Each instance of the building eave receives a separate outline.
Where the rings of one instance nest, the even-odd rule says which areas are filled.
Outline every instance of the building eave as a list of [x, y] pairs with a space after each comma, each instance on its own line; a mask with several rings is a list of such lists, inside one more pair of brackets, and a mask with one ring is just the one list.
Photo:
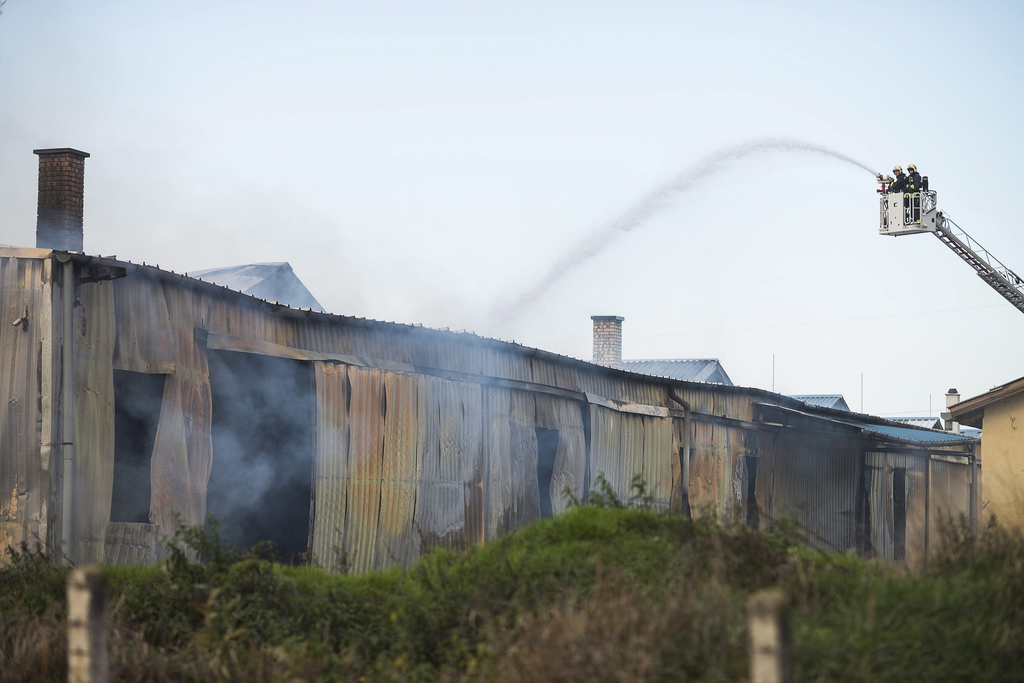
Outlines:
[[982, 428], [985, 408], [998, 402], [1007, 399], [1024, 392], [1024, 376], [1002, 385], [997, 386], [985, 393], [965, 400], [951, 406], [949, 410], [954, 420], [962, 424], [978, 428]]

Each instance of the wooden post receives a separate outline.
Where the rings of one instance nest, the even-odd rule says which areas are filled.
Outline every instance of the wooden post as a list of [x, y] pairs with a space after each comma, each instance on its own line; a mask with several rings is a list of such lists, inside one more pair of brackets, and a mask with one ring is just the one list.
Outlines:
[[748, 626], [750, 642], [750, 683], [787, 683], [791, 682], [790, 637], [788, 608], [784, 594], [779, 589], [769, 589], [753, 594], [748, 601]]
[[68, 611], [68, 683], [107, 683], [109, 678], [108, 643], [107, 585], [105, 575], [100, 567], [75, 568], [70, 574], [67, 589]]

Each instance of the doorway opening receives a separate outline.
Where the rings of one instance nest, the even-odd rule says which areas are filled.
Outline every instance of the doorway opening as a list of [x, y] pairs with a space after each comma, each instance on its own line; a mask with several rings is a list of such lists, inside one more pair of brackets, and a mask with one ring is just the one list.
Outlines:
[[559, 430], [540, 428], [535, 428], [538, 446], [537, 469], [537, 476], [539, 492], [541, 518], [548, 518], [553, 517], [552, 484], [559, 441]]
[[898, 561], [905, 561], [906, 551], [906, 529], [907, 481], [905, 468], [893, 468], [893, 483], [892, 492], [893, 514], [893, 558]]
[[746, 525], [754, 529], [759, 529], [759, 512], [758, 503], [756, 497], [756, 489], [758, 466], [758, 458], [754, 456], [744, 456], [746, 468], [746, 502], [744, 514], [744, 518]]
[[160, 416], [165, 380], [165, 375], [115, 370], [113, 375], [114, 395], [114, 464], [110, 522], [150, 523], [152, 455]]
[[207, 497], [207, 514], [218, 522], [222, 539], [244, 550], [261, 541], [272, 541], [278, 560], [294, 564], [305, 563], [310, 531], [315, 400], [311, 364], [302, 361], [238, 352], [209, 350], [208, 354], [212, 402], [213, 459]]

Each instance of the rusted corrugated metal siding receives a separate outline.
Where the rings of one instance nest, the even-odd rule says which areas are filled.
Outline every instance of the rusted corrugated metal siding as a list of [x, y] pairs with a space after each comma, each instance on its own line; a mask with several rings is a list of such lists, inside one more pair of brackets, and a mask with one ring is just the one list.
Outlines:
[[419, 507], [418, 525], [430, 545], [438, 544], [447, 547], [457, 547], [470, 540], [466, 534], [466, 515], [469, 504], [467, 486], [481, 465], [483, 442], [482, 436], [481, 387], [473, 384], [430, 378], [426, 378], [430, 396], [429, 410], [438, 425], [438, 447], [436, 459], [424, 460], [421, 490], [423, 505]]
[[42, 435], [40, 430], [42, 390], [40, 372], [43, 338], [48, 334], [46, 318], [42, 312], [48, 308], [49, 291], [44, 282], [49, 273], [49, 262], [40, 259], [0, 258], [0, 348], [4, 351], [0, 366], [0, 515], [0, 562], [6, 561], [5, 547], [25, 541], [34, 545], [37, 539], [47, 540], [50, 463], [41, 459]]
[[591, 489], [596, 489], [598, 480], [603, 477], [617, 493], [628, 492], [629, 481], [628, 468], [620, 457], [622, 436], [622, 424], [624, 416], [618, 412], [601, 406], [590, 405], [591, 444], [590, 449], [590, 457]]
[[673, 461], [676, 457], [673, 435], [673, 422], [671, 418], [618, 412], [602, 406], [590, 405], [590, 411], [592, 488], [598, 476], [603, 476], [622, 499], [636, 494], [632, 487], [634, 477], [639, 476], [646, 486], [646, 490], [656, 507], [668, 509], [673, 485]]
[[[683, 418], [672, 419], [672, 434], [670, 460], [670, 472], [671, 480], [669, 494], [670, 510], [677, 511], [681, 510], [682, 480], [683, 471], [681, 458], [684, 453], [684, 437], [686, 422]], [[693, 436], [692, 432], [693, 428], [691, 421], [690, 428], [690, 442]]]
[[534, 395], [523, 391], [511, 391], [510, 431], [511, 438], [510, 445], [511, 505], [508, 515], [508, 527], [514, 529], [535, 521], [540, 517], [540, 507], [539, 492], [536, 481], [538, 446], [535, 424], [536, 409]]
[[[161, 527], [166, 535], [174, 530], [174, 516], [179, 514], [184, 525], [204, 524], [206, 511], [206, 491], [212, 465], [212, 399], [206, 350], [195, 338], [193, 311], [194, 299], [190, 290], [165, 288], [167, 310], [174, 335], [174, 372], [166, 377], [159, 421], [152, 458], [152, 473], [151, 522]], [[148, 342], [139, 344], [138, 348], [164, 349], [163, 343]]]
[[80, 563], [98, 563], [103, 561], [106, 532], [109, 525], [113, 479], [114, 424], [113, 361], [115, 337], [113, 290], [110, 282], [83, 283], [77, 288], [80, 305], [75, 308], [74, 340], [75, 348], [74, 385], [74, 440], [75, 449], [74, 472], [74, 519], [71, 551], [73, 560]]
[[[926, 494], [927, 478], [927, 453], [920, 456], [909, 455], [906, 459], [908, 465], [905, 469], [905, 485], [906, 489], [905, 502], [905, 543], [904, 559], [908, 566], [915, 567], [923, 566], [926, 552], [926, 507], [929, 503], [929, 498]], [[935, 534], [930, 529], [928, 533]]]
[[730, 471], [729, 452], [729, 428], [709, 422], [695, 421], [690, 468], [690, 502], [692, 510], [695, 515], [708, 513], [718, 515], [723, 515], [728, 512], [729, 500], [729, 478], [726, 474]]
[[435, 378], [331, 364], [316, 363], [317, 402], [315, 508], [313, 552], [316, 565], [359, 572], [413, 563], [425, 545], [455, 547], [484, 539], [484, 445], [482, 388], [478, 385]]
[[510, 516], [514, 516], [513, 482], [512, 475], [512, 429], [511, 422], [512, 400], [512, 391], [491, 387], [484, 390], [484, 437], [486, 441], [486, 492], [487, 512], [485, 531], [487, 538], [494, 538], [508, 531]]
[[969, 465], [936, 459], [932, 461], [931, 484], [931, 489], [933, 533], [937, 533], [938, 525], [942, 519], [958, 519], [962, 516], [970, 518], [970, 493], [971, 469]]
[[[924, 522], [927, 494], [925, 489], [927, 461], [927, 453], [885, 452], [876, 451], [865, 454], [866, 482], [868, 489], [868, 537], [872, 555], [889, 562], [897, 560], [896, 517], [902, 513], [904, 520], [903, 558], [898, 558], [916, 567], [924, 559]], [[904, 474], [901, 497], [906, 503], [902, 512], [898, 512], [894, 504], [894, 489], [898, 484], [894, 474], [896, 470], [902, 470]]]
[[424, 434], [421, 428], [423, 413], [421, 409], [423, 386], [422, 378], [402, 373], [384, 373], [384, 442], [380, 507], [376, 553], [373, 566], [381, 568], [394, 564], [409, 565], [419, 556], [419, 542], [414, 524], [417, 501], [417, 484], [421, 479]]
[[[117, 321], [117, 339], [114, 362], [114, 369], [145, 373], [174, 374], [177, 352], [175, 338], [176, 325], [180, 320], [172, 322], [168, 309], [164, 289], [160, 283], [147, 278], [121, 278], [113, 282], [114, 308]], [[191, 324], [191, 311], [188, 319]]]
[[372, 369], [349, 368], [348, 374], [351, 391], [349, 413], [349, 460], [348, 475], [349, 485], [348, 508], [344, 539], [347, 559], [353, 571], [364, 572], [374, 569], [381, 504], [381, 488], [383, 472], [384, 400], [383, 371]]
[[[926, 509], [929, 503], [927, 488], [927, 472], [928, 452], [870, 452], [865, 455], [867, 484], [869, 488], [868, 535], [872, 555], [889, 562], [899, 560], [910, 566], [921, 566], [925, 559], [926, 531]], [[898, 557], [897, 547], [896, 520], [899, 515], [903, 517], [902, 557]], [[903, 511], [898, 511], [896, 506], [898, 479], [894, 476], [897, 469], [903, 472], [903, 489], [898, 496], [904, 503]], [[933, 525], [929, 530], [930, 537], [935, 538], [935, 529]]]
[[616, 490], [623, 499], [638, 493], [632, 488], [632, 483], [635, 476], [643, 477], [645, 454], [645, 438], [647, 434], [643, 416], [623, 413], [620, 418], [618, 425], [619, 440], [617, 453], [614, 457], [619, 466]]
[[799, 435], [780, 434], [776, 443], [772, 513], [775, 518], [787, 517], [799, 522], [809, 533], [810, 541], [826, 548], [842, 550], [856, 547], [857, 485], [860, 476], [861, 458], [858, 449], [844, 444], [844, 439]]
[[[762, 431], [745, 431], [743, 435], [748, 455], [756, 456], [758, 460], [757, 480], [755, 484], [755, 496], [757, 500], [759, 519], [759, 528], [763, 529], [770, 528], [772, 513], [774, 482], [774, 471], [776, 460], [776, 449], [777, 433]], [[856, 489], [857, 481], [850, 483]]]
[[348, 470], [349, 426], [349, 388], [347, 367], [341, 364], [314, 362], [314, 383], [317, 394], [314, 439], [313, 516], [313, 534], [311, 564], [316, 567], [337, 571], [348, 571], [348, 561], [345, 537], [349, 485]]
[[150, 524], [110, 522], [106, 532], [105, 541], [104, 563], [114, 565], [127, 565], [150, 564], [158, 560], [158, 545], [159, 527]]
[[670, 503], [669, 497], [672, 487], [672, 462], [675, 458], [673, 447], [673, 427], [671, 418], [650, 416], [641, 416], [644, 432], [644, 443], [642, 469], [640, 473], [646, 485], [646, 491], [656, 509], [668, 510]]

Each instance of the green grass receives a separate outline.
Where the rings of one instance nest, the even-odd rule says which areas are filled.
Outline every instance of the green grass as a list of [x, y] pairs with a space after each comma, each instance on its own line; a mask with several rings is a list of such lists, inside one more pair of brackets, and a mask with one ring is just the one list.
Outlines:
[[[745, 603], [751, 591], [776, 585], [790, 597], [797, 681], [1018, 680], [1024, 656], [1024, 540], [1021, 535], [990, 528], [977, 541], [955, 524], [948, 529], [941, 560], [917, 575], [841, 555], [823, 554], [800, 545], [793, 533], [767, 534], [608, 504], [581, 506], [468, 552], [434, 551], [412, 568], [352, 577], [275, 564], [266, 558], [266, 547], [241, 554], [223, 546], [213, 534], [187, 530], [171, 560], [155, 567], [109, 567], [114, 680], [193, 680], [598, 681], [743, 680], [747, 674]], [[0, 573], [0, 680], [65, 680], [65, 568], [24, 550], [12, 554]], [[186, 559], [197, 551], [208, 559], [200, 564]]]

